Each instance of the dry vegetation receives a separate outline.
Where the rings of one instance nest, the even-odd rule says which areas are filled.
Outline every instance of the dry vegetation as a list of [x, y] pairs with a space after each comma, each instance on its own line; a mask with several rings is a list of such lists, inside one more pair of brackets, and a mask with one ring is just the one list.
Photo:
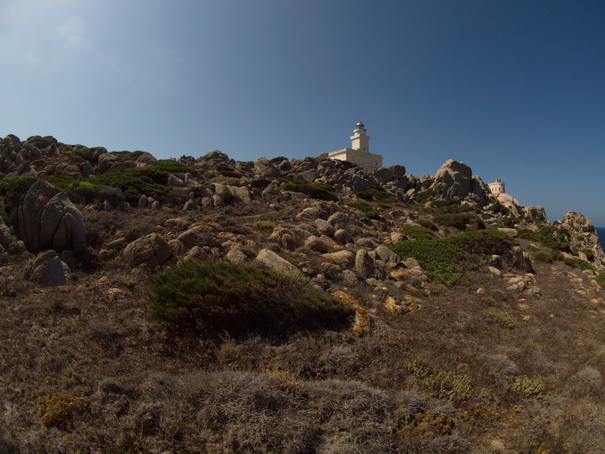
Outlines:
[[[506, 280], [489, 273], [481, 254], [493, 254], [492, 236], [454, 233], [441, 243], [458, 247], [456, 279], [440, 279], [440, 268], [431, 282], [411, 281], [405, 291], [415, 298], [409, 309], [391, 313], [385, 306], [385, 297], [396, 290], [393, 285], [371, 286], [363, 282], [344, 288], [370, 317], [369, 329], [361, 332], [352, 328], [353, 310], [329, 305], [336, 315], [323, 324], [293, 322], [293, 314], [314, 315], [300, 301], [324, 308], [335, 300], [310, 298], [309, 282], [260, 273], [264, 281], [242, 300], [221, 301], [229, 317], [248, 317], [259, 300], [270, 323], [265, 327], [259, 319], [234, 328], [229, 324], [197, 329], [216, 314], [210, 302], [191, 326], [153, 320], [150, 293], [157, 278], [144, 271], [127, 267], [118, 257], [88, 256], [63, 287], [40, 288], [25, 279], [28, 256], [11, 256], [10, 265], [0, 269], [0, 453], [92, 452], [201, 453], [517, 453], [540, 454], [605, 452], [604, 390], [602, 376], [605, 371], [605, 306], [591, 301], [587, 294], [605, 296], [592, 282], [596, 275], [555, 260], [534, 260], [534, 284], [541, 292], [530, 295], [508, 289]], [[226, 233], [244, 236], [251, 243], [265, 244], [275, 226], [288, 224], [309, 202], [296, 197], [279, 209], [267, 209], [267, 202], [185, 214], [175, 209], [102, 212], [81, 207], [87, 223], [89, 244], [97, 248], [116, 238], [134, 239], [152, 232], [178, 229], [178, 216], [184, 226], [202, 221], [217, 239]], [[440, 211], [391, 203], [359, 202], [351, 208], [359, 213], [358, 224], [392, 229], [396, 219], [416, 219], [417, 225], [405, 232], [428, 242], [439, 232], [431, 220]], [[320, 270], [322, 257], [309, 253], [302, 265]], [[481, 227], [475, 216], [455, 217], [465, 223], [451, 228]], [[217, 248], [205, 247], [204, 260], [216, 259]], [[469, 249], [471, 238], [480, 238], [484, 251]], [[293, 313], [271, 304], [295, 301]], [[525, 250], [542, 251], [541, 246], [522, 240]], [[281, 317], [288, 321], [288, 329], [272, 330]], [[298, 252], [280, 251], [295, 262]], [[286, 291], [269, 287], [288, 281]]]
[[[67, 287], [37, 288], [16, 276], [4, 276], [0, 324], [0, 376], [3, 393], [2, 433], [7, 447], [19, 447], [22, 452], [191, 452], [454, 453], [459, 452], [598, 453], [605, 444], [603, 406], [602, 365], [605, 358], [603, 308], [589, 303], [573, 290], [573, 280], [589, 280], [589, 275], [560, 263], [536, 263], [536, 279], [544, 294], [527, 300], [505, 290], [503, 280], [490, 277], [482, 270], [466, 272], [459, 285], [437, 291], [416, 310], [395, 315], [387, 312], [379, 296], [356, 295], [373, 317], [372, 329], [361, 335], [350, 329], [301, 331], [282, 339], [260, 334], [232, 337], [227, 332], [213, 337], [172, 330], [150, 319], [146, 295], [149, 286], [147, 273], [123, 268], [76, 272]], [[230, 220], [216, 219], [228, 228]]]

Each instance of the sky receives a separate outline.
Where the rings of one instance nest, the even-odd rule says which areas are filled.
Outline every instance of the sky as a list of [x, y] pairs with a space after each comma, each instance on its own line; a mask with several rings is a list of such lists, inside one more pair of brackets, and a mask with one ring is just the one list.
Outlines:
[[106, 147], [109, 151], [144, 150], [159, 158], [189, 156], [198, 157], [217, 149], [240, 161], [281, 156], [298, 159], [350, 146], [350, 137], [357, 121], [363, 121], [371, 138], [369, 151], [383, 155], [385, 166], [400, 164], [413, 176], [432, 175], [449, 158], [467, 163], [486, 183], [500, 177], [506, 184], [506, 191], [526, 206], [543, 205], [551, 222], [570, 210], [581, 211], [598, 226], [605, 226], [604, 180], [605, 158], [605, 0], [254, 0], [0, 0], [0, 137], [13, 133], [23, 140], [32, 135], [51, 135], [64, 143]]

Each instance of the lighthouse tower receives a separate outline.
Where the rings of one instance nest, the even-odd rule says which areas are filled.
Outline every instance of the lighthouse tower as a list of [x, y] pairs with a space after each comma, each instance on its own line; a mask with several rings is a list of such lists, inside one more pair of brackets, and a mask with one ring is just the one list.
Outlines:
[[352, 142], [352, 149], [361, 151], [369, 154], [369, 144], [370, 136], [367, 136], [367, 132], [363, 123], [361, 121], [356, 124], [356, 128], [354, 129], [353, 134], [350, 138]]
[[353, 134], [350, 138], [352, 143], [351, 148], [345, 148], [332, 152], [328, 154], [329, 158], [335, 160], [346, 161], [369, 168], [378, 168], [382, 166], [382, 156], [378, 154], [369, 153], [369, 144], [370, 136], [368, 136], [364, 125], [361, 121], [356, 124]]

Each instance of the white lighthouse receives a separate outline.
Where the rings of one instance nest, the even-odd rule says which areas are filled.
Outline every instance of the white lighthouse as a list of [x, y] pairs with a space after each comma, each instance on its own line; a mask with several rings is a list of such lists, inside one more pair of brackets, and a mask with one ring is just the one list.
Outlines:
[[350, 138], [352, 143], [351, 148], [345, 148], [329, 153], [329, 158], [337, 160], [346, 161], [366, 167], [375, 168], [382, 167], [382, 156], [378, 154], [369, 153], [369, 144], [370, 136], [367, 135], [367, 131], [363, 123], [361, 121], [356, 124], [353, 134]]

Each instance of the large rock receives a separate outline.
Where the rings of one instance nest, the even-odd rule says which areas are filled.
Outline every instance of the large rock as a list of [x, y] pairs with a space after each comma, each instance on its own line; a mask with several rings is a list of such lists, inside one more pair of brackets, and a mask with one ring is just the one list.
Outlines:
[[544, 207], [540, 206], [524, 206], [522, 209], [524, 215], [527, 221], [532, 223], [541, 224], [547, 222], [547, 218], [546, 213]]
[[15, 239], [10, 231], [9, 227], [5, 225], [4, 221], [0, 215], [0, 245], [4, 247], [4, 248], [8, 248], [9, 246]]
[[510, 252], [506, 254], [502, 257], [506, 264], [513, 269], [527, 273], [534, 273], [534, 271], [529, 253], [523, 251], [520, 246], [514, 246]]
[[471, 168], [463, 162], [459, 162], [449, 158], [440, 168], [434, 176], [434, 180], [430, 187], [436, 198], [441, 199], [450, 200], [456, 198], [465, 199], [469, 202], [479, 206], [486, 206], [490, 201], [489, 195], [491, 192], [486, 184], [477, 176], [473, 176]]
[[299, 270], [291, 263], [274, 252], [268, 249], [261, 249], [257, 255], [256, 260], [267, 267], [274, 270], [286, 272], [297, 271]]
[[572, 250], [576, 250], [582, 253], [587, 257], [591, 255], [594, 257], [594, 262], [600, 265], [605, 264], [605, 255], [601, 246], [597, 232], [592, 222], [589, 218], [578, 212], [574, 211], [568, 211], [563, 217], [561, 221], [561, 227], [570, 232], [570, 238], [569, 240]]
[[430, 186], [436, 195], [447, 200], [457, 197], [461, 198], [465, 198], [471, 191], [472, 171], [470, 167], [463, 162], [459, 162], [449, 158], [438, 170], [434, 176], [434, 183]]
[[59, 286], [67, 284], [68, 267], [61, 261], [56, 252], [51, 250], [40, 253], [35, 259], [31, 266], [30, 275], [31, 280], [43, 286]]
[[385, 263], [386, 266], [390, 269], [396, 267], [401, 261], [401, 257], [397, 254], [385, 246], [380, 244], [375, 250], [376, 254], [381, 261]]
[[54, 187], [45, 181], [38, 181], [31, 186], [18, 210], [19, 235], [30, 251], [37, 252], [47, 248], [51, 248], [58, 252], [65, 250], [81, 251], [85, 248], [86, 232], [83, 216], [65, 193], [58, 193]]
[[265, 177], [269, 178], [276, 177], [280, 176], [280, 171], [271, 161], [264, 157], [262, 157], [254, 161], [254, 174], [259, 177]]
[[170, 259], [173, 253], [172, 249], [163, 237], [157, 233], [152, 233], [136, 240], [131, 243], [124, 249], [123, 256], [131, 267], [142, 266], [146, 268], [153, 269], [162, 265]]
[[362, 277], [367, 278], [374, 277], [376, 273], [376, 266], [374, 260], [365, 249], [360, 249], [356, 252], [355, 261], [355, 269], [359, 272]]

